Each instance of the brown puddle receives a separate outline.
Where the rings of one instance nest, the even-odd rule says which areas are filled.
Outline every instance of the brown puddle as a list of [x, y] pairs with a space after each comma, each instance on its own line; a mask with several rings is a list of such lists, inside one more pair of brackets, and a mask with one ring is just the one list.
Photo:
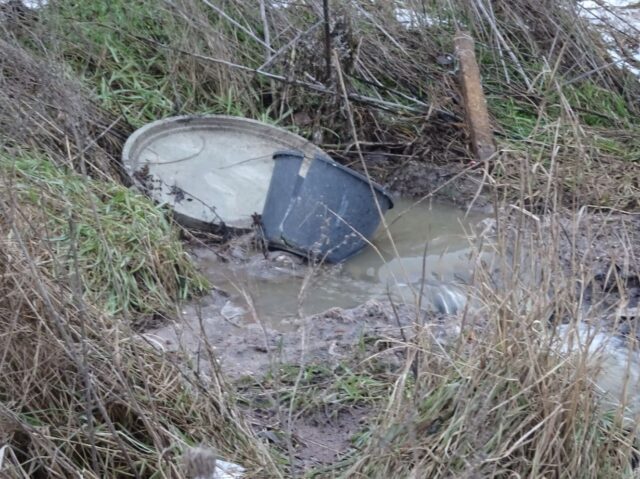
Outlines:
[[[309, 266], [288, 253], [271, 252], [267, 260], [261, 255], [254, 255], [245, 260], [223, 262], [214, 252], [201, 248], [192, 250], [197, 262], [214, 285], [228, 293], [234, 309], [228, 306], [226, 312], [240, 322], [255, 322], [248, 301], [250, 296], [257, 316], [270, 327], [280, 330], [290, 330], [292, 321], [336, 307], [352, 308], [372, 299], [387, 299], [390, 292], [397, 301], [413, 303], [420, 288], [424, 268], [425, 273], [427, 298], [429, 293], [437, 295], [442, 283], [447, 284], [467, 280], [472, 272], [468, 256], [470, 243], [464, 232], [487, 215], [471, 214], [465, 218], [465, 211], [448, 204], [439, 203], [414, 205], [408, 200], [399, 200], [386, 216], [392, 241], [381, 226], [370, 247], [341, 265]], [[446, 292], [439, 303], [460, 301]]]
[[[218, 290], [184, 307], [180, 318], [172, 324], [145, 333], [145, 337], [166, 351], [182, 350], [197, 357], [207, 344], [213, 347], [225, 373], [232, 377], [259, 375], [268, 369], [273, 358], [270, 352], [278, 351], [278, 362], [295, 362], [313, 360], [338, 359], [364, 335], [374, 330], [376, 334], [398, 334], [398, 322], [411, 323], [418, 293], [423, 290], [421, 308], [447, 313], [459, 308], [465, 301], [464, 291], [459, 285], [471, 275], [470, 244], [464, 232], [487, 216], [476, 214], [465, 217], [464, 211], [447, 204], [418, 205], [406, 211], [412, 203], [402, 200], [385, 216], [396, 249], [382, 227], [369, 247], [344, 264], [311, 267], [291, 254], [274, 251], [266, 256], [250, 251], [247, 239], [241, 239], [224, 253], [205, 248], [192, 249], [192, 253], [203, 272]], [[389, 296], [401, 307], [400, 318], [389, 307]], [[197, 361], [204, 373], [209, 366], [202, 358]], [[425, 285], [421, 287], [423, 268], [426, 273]], [[307, 340], [301, 342], [303, 332]]]

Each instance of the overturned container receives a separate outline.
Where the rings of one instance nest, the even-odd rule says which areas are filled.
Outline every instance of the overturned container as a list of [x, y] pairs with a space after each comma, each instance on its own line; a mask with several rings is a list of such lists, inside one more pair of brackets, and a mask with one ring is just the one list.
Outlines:
[[250, 231], [254, 215], [262, 211], [275, 164], [272, 159], [274, 152], [285, 149], [301, 150], [308, 155], [321, 154], [322, 150], [303, 138], [280, 128], [250, 119], [220, 115], [178, 116], [155, 121], [137, 130], [127, 139], [122, 154], [123, 164], [134, 185], [160, 204], [171, 206], [174, 216], [178, 222], [187, 227], [219, 232], [232, 231]]
[[273, 156], [275, 164], [263, 210], [262, 221], [265, 237], [273, 247], [287, 250], [316, 260], [337, 263], [345, 260], [357, 253], [367, 244], [380, 224], [381, 215], [394, 206], [392, 200], [382, 187], [371, 182], [364, 176], [335, 162], [325, 155], [317, 154], [310, 158], [298, 150], [276, 152]]

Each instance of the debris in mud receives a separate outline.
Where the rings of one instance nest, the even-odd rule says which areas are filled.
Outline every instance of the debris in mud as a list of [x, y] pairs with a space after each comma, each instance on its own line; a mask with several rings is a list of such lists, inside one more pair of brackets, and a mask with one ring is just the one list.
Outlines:
[[244, 477], [245, 469], [236, 464], [221, 460], [217, 456], [216, 452], [212, 448], [199, 446], [187, 449], [182, 458], [186, 477], [189, 479], [238, 479]]
[[[538, 216], [513, 207], [508, 214], [501, 215], [500, 221], [507, 231], [506, 239], [509, 256], [503, 263], [518, 269], [518, 277], [528, 288], [538, 288], [546, 276], [551, 275], [548, 303], [563, 313], [560, 317], [551, 316], [549, 334], [557, 324], [558, 350], [565, 355], [583, 353], [587, 355], [587, 364], [595, 369], [591, 377], [600, 390], [605, 404], [611, 405], [624, 404], [635, 414], [640, 411], [640, 358], [637, 347], [640, 313], [640, 216], [610, 211], [589, 211], [584, 207], [577, 215], [561, 214]], [[516, 241], [525, 246], [523, 251], [516, 251]], [[516, 265], [511, 263], [519, 256]], [[493, 276], [499, 279], [499, 272]]]
[[414, 301], [417, 294], [422, 296], [421, 307], [443, 313], [450, 313], [463, 308], [467, 300], [464, 287], [459, 286], [469, 280], [472, 270], [470, 243], [463, 230], [472, 227], [484, 215], [470, 214], [463, 219], [464, 212], [450, 205], [426, 202], [417, 206], [407, 200], [397, 200], [398, 209], [387, 220], [394, 240], [393, 245], [384, 231], [379, 232], [372, 246], [342, 265], [319, 265], [305, 262], [303, 258], [284, 251], [257, 252], [252, 233], [234, 238], [222, 246], [208, 248], [194, 245], [191, 254], [211, 283], [229, 292], [229, 299], [248, 312], [240, 321], [256, 322], [256, 316], [275, 329], [293, 329], [305, 317], [322, 312], [331, 307], [352, 308], [369, 300], [386, 300], [390, 295], [397, 302]]
[[178, 203], [184, 200], [186, 196], [184, 190], [176, 185], [172, 185], [169, 192], [169, 195], [173, 196], [174, 198], [175, 203]]
[[[428, 339], [438, 350], [460, 344], [465, 351], [476, 344], [488, 322], [481, 311], [470, 309], [464, 321], [461, 314], [448, 315], [416, 310], [413, 306], [382, 301], [368, 301], [355, 308], [328, 307], [323, 313], [298, 318], [290, 324], [291, 329], [277, 330], [257, 318], [248, 324], [244, 310], [232, 298], [212, 294], [203, 305], [188, 305], [179, 324], [165, 327], [149, 332], [157, 348], [169, 353], [180, 351], [195, 362], [197, 370], [206, 376], [210, 367], [219, 367], [242, 388], [245, 380], [258, 385], [255, 392], [240, 392], [248, 404], [245, 411], [260, 436], [274, 438], [275, 447], [284, 448], [276, 431], [288, 427], [295, 454], [294, 467], [306, 468], [331, 463], [353, 448], [351, 438], [363, 429], [374, 412], [374, 407], [345, 407], [341, 404], [333, 404], [323, 412], [322, 408], [294, 415], [288, 426], [281, 423], [278, 401], [272, 399], [282, 392], [275, 386], [265, 386], [293, 364], [305, 369], [305, 374], [312, 374], [313, 365], [321, 365], [329, 371], [337, 370], [342, 363], [375, 356], [380, 368], [394, 375], [406, 367], [406, 345], [420, 337]], [[630, 259], [637, 251], [625, 247], [630, 238], [640, 245], [640, 226], [636, 216], [584, 214], [577, 219], [527, 216], [531, 224], [523, 233], [518, 209], [511, 209], [509, 214], [501, 216], [499, 222], [485, 220], [482, 225], [483, 234], [494, 236], [500, 232], [499, 224], [515, 229], [520, 227], [520, 234], [535, 236], [539, 242], [538, 251], [549, 242], [555, 226], [560, 225], [563, 239], [557, 253], [558, 259], [569, 269], [577, 259], [593, 272], [592, 276], [597, 280], [607, 264], [618, 264], [617, 274], [627, 277], [627, 285], [632, 285], [638, 267]], [[300, 258], [283, 252], [270, 252], [267, 258], [252, 252], [249, 239], [240, 237], [225, 252], [238, 258], [232, 259], [239, 267], [252, 268], [252, 277], [263, 277], [277, 285], [280, 279], [306, 274]], [[604, 350], [605, 368], [615, 368], [593, 376], [596, 382], [615, 396], [623, 370], [621, 365], [624, 353], [631, 350], [614, 341], [612, 350]], [[629, 303], [618, 311], [618, 316], [628, 322], [635, 321], [636, 307]], [[199, 260], [218, 261], [214, 252], [198, 251]], [[213, 366], [203, 349], [212, 347], [219, 364]], [[604, 332], [599, 344], [604, 344], [604, 337], [612, 337], [610, 332]], [[614, 303], [613, 291], [606, 292]]]
[[[387, 301], [368, 301], [356, 308], [340, 308], [330, 303], [324, 303], [326, 312], [299, 317], [296, 297], [288, 310], [290, 318], [278, 317], [278, 330], [261, 316], [262, 308], [255, 308], [256, 318], [247, 307], [237, 301], [243, 297], [238, 295], [211, 301], [200, 309], [188, 307], [179, 337], [168, 327], [154, 333], [173, 338], [172, 343], [179, 344], [182, 340], [187, 351], [196, 349], [202, 334], [207, 335], [212, 345], [219, 351], [223, 366], [232, 377], [261, 374], [269, 367], [269, 351], [278, 351], [278, 361], [299, 361], [303, 354], [306, 361], [331, 361], [350, 354], [350, 348], [365, 336], [401, 336], [401, 329], [424, 320], [412, 307], [405, 304], [392, 305]], [[577, 225], [568, 219], [556, 218], [561, 228], [558, 257], [565, 268], [575, 267], [576, 260], [590, 272], [589, 276], [598, 290], [581, 297], [588, 302], [614, 305], [617, 309], [603, 311], [603, 319], [615, 316], [612, 312], [620, 308], [620, 300], [624, 298], [626, 315], [636, 307], [640, 298], [640, 288], [633, 286], [640, 274], [637, 263], [632, 260], [638, 257], [640, 241], [640, 218], [628, 215], [592, 214], [581, 216]], [[246, 270], [252, 281], [265, 281], [252, 287], [261, 289], [272, 287], [274, 303], [282, 302], [282, 285], [295, 278], [303, 285], [310, 271], [301, 258], [285, 252], [271, 251], [266, 256], [251, 253], [250, 237], [239, 237], [226, 248], [232, 259], [232, 269], [225, 273], [232, 276]], [[445, 315], [430, 313], [426, 322], [434, 329], [434, 336], [440, 341], [456, 336], [457, 326], [451, 318], [444, 325], [437, 317], [453, 318], [466, 302], [466, 293], [461, 289], [439, 289], [434, 286], [426, 290], [424, 307], [438, 310]], [[520, 233], [532, 237], [531, 251], [543, 250], [550, 241], [553, 231], [551, 218], [542, 217], [542, 230], [535, 236], [533, 231]], [[226, 265], [220, 262], [216, 253], [198, 249], [196, 256], [202, 265], [211, 263], [210, 271], [218, 275]], [[605, 287], [612, 271], [622, 280], [611, 284], [622, 284], [626, 297], [616, 290], [607, 291]], [[499, 220], [508, 228], [519, 226], [517, 211], [513, 211]], [[494, 221], [485, 221], [483, 235], [496, 235]], [[300, 331], [306, 335], [306, 350], [301, 350]], [[200, 332], [197, 314], [201, 315], [205, 330]], [[622, 247], [625, 241], [635, 245], [636, 250]], [[236, 288], [242, 285], [232, 280], [229, 287]]]
[[133, 177], [139, 182], [139, 186], [143, 193], [148, 195], [158, 186], [154, 183], [157, 181], [150, 173], [148, 164], [145, 164], [144, 166], [134, 172]]
[[[371, 301], [352, 309], [332, 308], [323, 313], [301, 319], [298, 323], [298, 328], [288, 331], [277, 331], [262, 324], [230, 322], [227, 317], [240, 312], [227, 299], [219, 298], [202, 307], [190, 306], [186, 308], [179, 324], [166, 326], [145, 333], [162, 345], [163, 351], [182, 351], [190, 355], [196, 354], [203, 345], [204, 338], [215, 349], [223, 371], [231, 378], [239, 378], [245, 376], [260, 377], [269, 371], [274, 360], [284, 364], [311, 363], [317, 361], [329, 364], [337, 364], [342, 358], [349, 357], [357, 345], [365, 338], [394, 338], [399, 341], [405, 332], [409, 337], [414, 324], [424, 323], [434, 340], [444, 343], [451, 341], [459, 331], [458, 320], [451, 316], [440, 315], [418, 316], [414, 308], [403, 304], [392, 305], [388, 302]], [[200, 369], [206, 371], [209, 366], [205, 358], [201, 357]]]

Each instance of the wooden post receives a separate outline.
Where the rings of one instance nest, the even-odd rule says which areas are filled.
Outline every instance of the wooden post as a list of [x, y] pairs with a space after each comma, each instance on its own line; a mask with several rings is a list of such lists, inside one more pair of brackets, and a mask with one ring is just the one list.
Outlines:
[[467, 32], [457, 31], [454, 40], [456, 54], [459, 60], [460, 80], [464, 103], [467, 124], [469, 128], [473, 151], [479, 161], [484, 162], [493, 156], [496, 151], [492, 128], [490, 123], [486, 100], [482, 87], [480, 73], [474, 50], [474, 42], [472, 38]]

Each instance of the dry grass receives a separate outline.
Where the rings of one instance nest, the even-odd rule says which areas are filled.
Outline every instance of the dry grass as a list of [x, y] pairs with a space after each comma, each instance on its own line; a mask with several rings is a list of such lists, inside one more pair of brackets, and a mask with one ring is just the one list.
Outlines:
[[162, 210], [117, 183], [119, 176], [118, 158], [124, 137], [121, 117], [111, 115], [51, 57], [39, 56], [4, 31], [0, 59], [0, 92], [2, 136], [0, 196], [1, 251], [0, 259], [0, 364], [3, 380], [0, 390], [1, 456], [2, 477], [185, 477], [180, 458], [189, 447], [201, 444], [214, 448], [223, 459], [239, 462], [256, 477], [273, 477], [279, 474], [270, 456], [241, 418], [212, 357], [211, 375], [205, 378], [178, 355], [166, 356], [132, 329], [145, 313], [175, 313], [175, 303], [199, 292], [203, 284], [181, 247], [178, 232]]
[[3, 380], [0, 390], [0, 414], [4, 447], [3, 472], [12, 477], [73, 477], [81, 472], [84, 477], [174, 477], [180, 475], [178, 458], [187, 447], [201, 442], [215, 447], [228, 459], [236, 460], [272, 478], [270, 459], [238, 416], [232, 399], [221, 393], [227, 387], [217, 373], [206, 379], [177, 365], [180, 358], [165, 358], [134, 333], [125, 321], [118, 317], [108, 316], [83, 300], [77, 277], [62, 282], [50, 269], [51, 252], [46, 242], [29, 235], [39, 218], [32, 212], [25, 218], [25, 210], [12, 204], [6, 196], [2, 200], [2, 252], [0, 256], [2, 298], [0, 302], [2, 368]]
[[[327, 72], [323, 46], [321, 2], [265, 2], [265, 16], [254, 2], [76, 2], [60, 0], [15, 22], [0, 21], [0, 135], [2, 151], [0, 281], [0, 410], [3, 474], [20, 477], [182, 477], [178, 459], [187, 446], [202, 442], [251, 470], [249, 477], [276, 477], [281, 473], [273, 458], [244, 423], [211, 354], [212, 377], [202, 377], [184, 358], [161, 354], [131, 331], [138, 312], [171, 308], [171, 303], [188, 295], [181, 280], [196, 281], [172, 227], [159, 210], [111, 182], [120, 178], [119, 151], [128, 132], [147, 121], [175, 113], [224, 113], [251, 116], [291, 128], [315, 140], [348, 165], [367, 168], [377, 180], [428, 195], [431, 183], [413, 189], [394, 180], [412, 165], [459, 164], [470, 160], [453, 62], [447, 60], [456, 24], [469, 29], [474, 35], [502, 153], [484, 173], [498, 204], [511, 203], [530, 214], [563, 212], [562, 205], [600, 204], [620, 208], [638, 208], [638, 81], [610, 63], [605, 47], [588, 24], [577, 16], [573, 2], [502, 1], [398, 2], [418, 13], [410, 26], [398, 21], [391, 2], [332, 2], [330, 29], [344, 84], [337, 84], [337, 69]], [[397, 346], [409, 355], [386, 410], [346, 469], [327, 472], [348, 477], [618, 477], [629, 472], [631, 441], [618, 415], [601, 415], [584, 357], [573, 364], [556, 359], [544, 328], [551, 312], [570, 321], [579, 316], [579, 294], [594, 276], [577, 257], [560, 262], [560, 222], [551, 222], [548, 231], [512, 221], [497, 226], [502, 277], [479, 267], [475, 287], [481, 309], [465, 317], [460, 342], [447, 349], [435, 348], [418, 327], [415, 340]], [[132, 252], [143, 260], [145, 274], [121, 274], [131, 263], [108, 264], [111, 257], [126, 259]], [[102, 221], [137, 221], [144, 226], [100, 231]], [[46, 178], [17, 164], [26, 157], [45, 167]], [[115, 240], [121, 233], [142, 243], [129, 250]], [[114, 218], [108, 215], [115, 197], [127, 204]], [[94, 248], [81, 248], [88, 237], [73, 232], [89, 230]]]
[[[637, 208], [638, 184], [626, 178], [638, 160], [638, 81], [611, 59], [598, 33], [580, 16], [574, 2], [501, 1], [423, 2], [408, 0], [401, 2], [331, 2], [331, 48], [336, 52], [350, 98], [360, 147], [370, 160], [370, 171], [377, 180], [391, 183], [395, 189], [420, 190], [408, 187], [402, 174], [408, 165], [461, 164], [470, 160], [455, 69], [452, 41], [456, 26], [468, 29], [476, 39], [483, 77], [503, 154], [501, 167], [493, 172], [505, 187], [515, 185], [521, 158], [548, 168], [552, 156], [565, 170], [582, 170], [579, 180], [569, 174], [563, 190], [567, 200], [578, 194], [580, 201]], [[97, 95], [102, 105], [120, 120], [138, 126], [157, 117], [180, 113], [225, 113], [252, 117], [290, 127], [313, 139], [348, 165], [361, 168], [334, 69], [327, 73], [321, 2], [293, 2], [265, 1], [266, 25], [255, 3], [241, 1], [223, 5], [183, 0], [178, 2], [96, 3], [80, 7], [69, 1], [56, 2], [42, 14], [41, 22], [22, 29], [22, 43], [35, 44], [41, 54], [68, 65]], [[544, 169], [538, 168], [531, 177], [537, 186], [546, 182]], [[414, 9], [410, 22], [398, 20], [398, 9]]]
[[[405, 366], [391, 374], [364, 373], [370, 382], [363, 381], [357, 367], [344, 376], [340, 368], [323, 370], [324, 364], [286, 372], [276, 394], [296, 398], [290, 409], [296, 414], [322, 406], [327, 416], [368, 400], [380, 409], [379, 420], [363, 426], [364, 431], [355, 438], [353, 450], [338, 462], [308, 473], [310, 477], [537, 477], [638, 477], [632, 468], [637, 456], [638, 375], [640, 363], [634, 338], [638, 322], [630, 321], [629, 350], [620, 349], [620, 359], [601, 364], [584, 350], [567, 357], [561, 350], [563, 342], [554, 325], [592, 325], [609, 333], [620, 326], [616, 310], [637, 293], [640, 276], [640, 217], [625, 214], [557, 211], [554, 215], [538, 216], [518, 207], [500, 213], [496, 231], [475, 238], [496, 257], [473, 258], [477, 266], [471, 293], [474, 305], [462, 314], [430, 325], [431, 315], [416, 315], [414, 334], [410, 340], [386, 339], [377, 345], [385, 353], [406, 354]], [[616, 394], [625, 386], [626, 357], [632, 349], [628, 411], [618, 406]], [[449, 328], [461, 327], [458, 339], [438, 345], [433, 334], [437, 327]], [[600, 386], [615, 384], [613, 406], [602, 400]], [[356, 379], [355, 397], [335, 392], [348, 380]], [[273, 387], [265, 379], [255, 389]], [[559, 180], [552, 183], [551, 194], [561, 187]], [[295, 375], [305, 378], [291, 386]], [[265, 410], [264, 399], [255, 406]], [[605, 381], [601, 381], [600, 368], [604, 368]], [[375, 353], [372, 363], [383, 356]], [[379, 405], [387, 394], [386, 406]]]
[[596, 408], [593, 388], [583, 367], [560, 363], [549, 351], [548, 345], [532, 332], [530, 318], [524, 315], [507, 318], [503, 315], [504, 327], [491, 324], [483, 334], [474, 336], [463, 353], [453, 351], [446, 355], [435, 351], [432, 346], [413, 345], [413, 352], [420, 357], [418, 381], [411, 385], [409, 370], [398, 379], [397, 390], [388, 407], [388, 411], [373, 429], [372, 438], [364, 449], [353, 459], [354, 463], [341, 477], [511, 477], [515, 475], [531, 477], [630, 477], [633, 434], [623, 432], [615, 416], [606, 417]]
[[[415, 317], [416, 331], [413, 340], [397, 343], [397, 349], [406, 348], [407, 362], [399, 375], [385, 411], [369, 432], [370, 440], [349, 458], [352, 465], [321, 477], [597, 477], [633, 477], [636, 453], [637, 384], [625, 379], [623, 371], [630, 366], [633, 380], [638, 363], [634, 353], [620, 353], [623, 359], [602, 364], [586, 349], [567, 356], [559, 351], [554, 326], [559, 323], [604, 327], [608, 332], [619, 326], [615, 310], [624, 306], [640, 276], [637, 266], [640, 224], [633, 216], [612, 218], [611, 211], [592, 217], [584, 208], [574, 212], [565, 207], [603, 201], [612, 206], [636, 206], [635, 159], [606, 157], [589, 137], [594, 131], [568, 96], [577, 92], [568, 91], [560, 77], [560, 57], [557, 70], [540, 71], [536, 80], [545, 86], [545, 102], [554, 97], [555, 104], [536, 105], [538, 120], [526, 138], [521, 138], [516, 151], [503, 151], [484, 175], [494, 186], [495, 204], [502, 208], [496, 218], [496, 230], [489, 243], [497, 261], [487, 265], [478, 259], [472, 288], [475, 306], [462, 314], [460, 338], [452, 345], [437, 345], [420, 315]], [[598, 376], [603, 373], [614, 387], [613, 404], [601, 401]], [[613, 284], [615, 292], [597, 296], [593, 290]], [[637, 128], [637, 112], [629, 112], [630, 128]], [[618, 400], [627, 388], [634, 393], [620, 404]], [[602, 230], [616, 241], [603, 241]], [[525, 71], [518, 68], [524, 82], [529, 83]], [[502, 36], [495, 24], [492, 33]], [[533, 149], [528, 152], [521, 149], [527, 144]], [[605, 163], [612, 171], [602, 170]]]
[[[383, 414], [369, 432], [371, 438], [364, 447], [349, 457], [350, 464], [334, 477], [554, 477], [563, 478], [636, 477], [633, 465], [637, 457], [638, 361], [635, 341], [630, 339], [617, 360], [601, 363], [587, 345], [567, 355], [564, 336], [560, 337], [554, 326], [565, 323], [570, 329], [589, 325], [608, 334], [619, 327], [618, 307], [624, 307], [640, 277], [637, 260], [640, 249], [640, 221], [631, 215], [559, 212], [541, 218], [519, 207], [500, 214], [494, 232], [476, 239], [495, 255], [491, 261], [476, 254], [475, 276], [470, 295], [474, 304], [451, 322], [462, 327], [458, 339], [448, 344], [438, 344], [425, 325], [425, 317], [416, 317], [415, 335], [409, 342], [396, 342], [395, 348], [406, 351], [407, 359]], [[560, 178], [552, 183], [551, 196], [562, 186]], [[626, 367], [631, 367], [630, 379], [625, 378]], [[630, 323], [633, 338], [638, 325]], [[614, 236], [606, 242], [601, 234]], [[604, 386], [612, 388], [602, 397]], [[602, 294], [602, 287], [615, 290]]]
[[55, 64], [50, 59], [38, 57], [10, 37], [4, 36], [0, 39], [0, 91], [0, 138], [4, 151], [11, 153], [29, 149], [48, 153], [52, 161], [83, 173], [102, 178], [120, 179], [119, 153], [127, 134], [131, 131], [121, 119], [106, 112], [89, 96], [83, 92], [84, 88], [78, 81], [65, 75], [63, 64]]

